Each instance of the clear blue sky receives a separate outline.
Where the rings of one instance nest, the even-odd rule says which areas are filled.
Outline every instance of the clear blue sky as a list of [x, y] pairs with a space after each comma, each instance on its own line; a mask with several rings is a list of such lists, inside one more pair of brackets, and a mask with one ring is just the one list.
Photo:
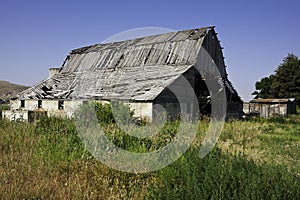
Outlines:
[[149, 1], [137, 0], [128, 1], [72, 0], [54, 0], [48, 1], [34, 0], [1, 0], [0, 9], [0, 80], [5, 80], [19, 84], [32, 85], [40, 81], [48, 76], [48, 67], [60, 67], [66, 56], [72, 49], [101, 42], [114, 34], [130, 29], [144, 27], [160, 27], [178, 30], [189, 29], [211, 25], [215, 25], [224, 50], [225, 60], [229, 77], [243, 100], [249, 100], [254, 89], [255, 82], [271, 74], [288, 54], [292, 52], [300, 57], [300, 2], [296, 0], [276, 1], [269, 0], [237, 1], [203, 1], [199, 0], [193, 1], [188, 0], [176, 1], [153, 0]]

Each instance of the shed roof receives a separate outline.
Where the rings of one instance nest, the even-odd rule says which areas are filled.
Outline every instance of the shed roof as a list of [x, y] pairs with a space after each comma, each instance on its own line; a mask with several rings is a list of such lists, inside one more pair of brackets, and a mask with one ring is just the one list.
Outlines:
[[255, 99], [250, 101], [250, 103], [286, 103], [295, 101], [295, 100], [294, 98], [286, 99], [263, 99], [259, 98], [261, 99]]

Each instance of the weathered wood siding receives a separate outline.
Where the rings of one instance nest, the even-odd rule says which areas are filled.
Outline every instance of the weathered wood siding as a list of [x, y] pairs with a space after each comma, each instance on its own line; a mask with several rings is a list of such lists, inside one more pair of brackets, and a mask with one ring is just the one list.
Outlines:
[[[220, 42], [217, 37], [217, 35], [214, 30], [210, 31], [209, 31], [203, 42], [203, 47], [208, 53], [211, 57], [218, 68], [220, 74], [223, 78], [227, 78], [226, 65], [225, 67], [224, 57], [222, 52], [222, 48], [220, 44]], [[212, 69], [212, 68], [211, 69], [207, 69], [204, 71], [208, 71]]]
[[250, 113], [260, 113], [260, 116], [265, 117], [283, 116], [287, 116], [290, 114], [296, 114], [296, 103], [295, 99], [255, 99], [249, 102], [249, 109]]

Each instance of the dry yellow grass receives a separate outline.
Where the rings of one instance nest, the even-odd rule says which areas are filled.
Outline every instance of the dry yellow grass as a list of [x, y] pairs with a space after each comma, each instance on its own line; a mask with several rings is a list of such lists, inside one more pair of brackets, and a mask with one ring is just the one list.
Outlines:
[[287, 118], [285, 123], [274, 122], [262, 119], [258, 121], [232, 121], [225, 124], [222, 135], [217, 144], [222, 150], [224, 152], [228, 152], [232, 154], [243, 153], [248, 157], [259, 163], [279, 164], [284, 165], [300, 170], [300, 124], [297, 117], [293, 122], [289, 123]]

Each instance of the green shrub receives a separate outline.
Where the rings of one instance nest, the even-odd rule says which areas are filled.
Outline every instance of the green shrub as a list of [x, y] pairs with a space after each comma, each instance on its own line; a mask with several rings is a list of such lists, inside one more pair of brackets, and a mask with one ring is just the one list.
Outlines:
[[[77, 127], [79, 128], [81, 133], [86, 131], [90, 129], [92, 132], [96, 127], [96, 131], [100, 129], [105, 132], [106, 135], [114, 145], [125, 150], [136, 152], [146, 152], [158, 149], [166, 145], [176, 134], [178, 130], [179, 125], [179, 121], [167, 121], [163, 126], [161, 130], [155, 130], [155, 124], [151, 124], [144, 122], [138, 125], [136, 120], [133, 116], [134, 112], [130, 110], [129, 106], [124, 104], [121, 102], [112, 102], [112, 104], [104, 104], [94, 101], [81, 105], [75, 114], [75, 119]], [[136, 135], [145, 133], [146, 134], [155, 131], [158, 131], [152, 135], [156, 135], [154, 137], [146, 138], [140, 138], [135, 136], [131, 133], [136, 133]]]
[[100, 125], [104, 126], [118, 122], [118, 123], [122, 123], [126, 124], [135, 120], [133, 116], [135, 111], [131, 111], [129, 105], [127, 105], [121, 102], [113, 101], [110, 103], [102, 103], [94, 101], [89, 101], [91, 102], [82, 105], [78, 108], [75, 115], [80, 119], [81, 118], [92, 118], [95, 113], [97, 118], [97, 119], [100, 124]]
[[[157, 130], [158, 132], [154, 134], [154, 136], [147, 138], [139, 138], [131, 135], [117, 126], [115, 125], [110, 126], [105, 129], [105, 133], [113, 144], [118, 147], [127, 150], [135, 152], [147, 152], [156, 150], [162, 148], [167, 145], [178, 132], [179, 122], [177, 121], [167, 121], [164, 125], [161, 130]], [[138, 127], [134, 127], [134, 125], [130, 125], [126, 128], [129, 128], [131, 132], [136, 131], [144, 131], [148, 133], [154, 129], [149, 124], [141, 129]]]

